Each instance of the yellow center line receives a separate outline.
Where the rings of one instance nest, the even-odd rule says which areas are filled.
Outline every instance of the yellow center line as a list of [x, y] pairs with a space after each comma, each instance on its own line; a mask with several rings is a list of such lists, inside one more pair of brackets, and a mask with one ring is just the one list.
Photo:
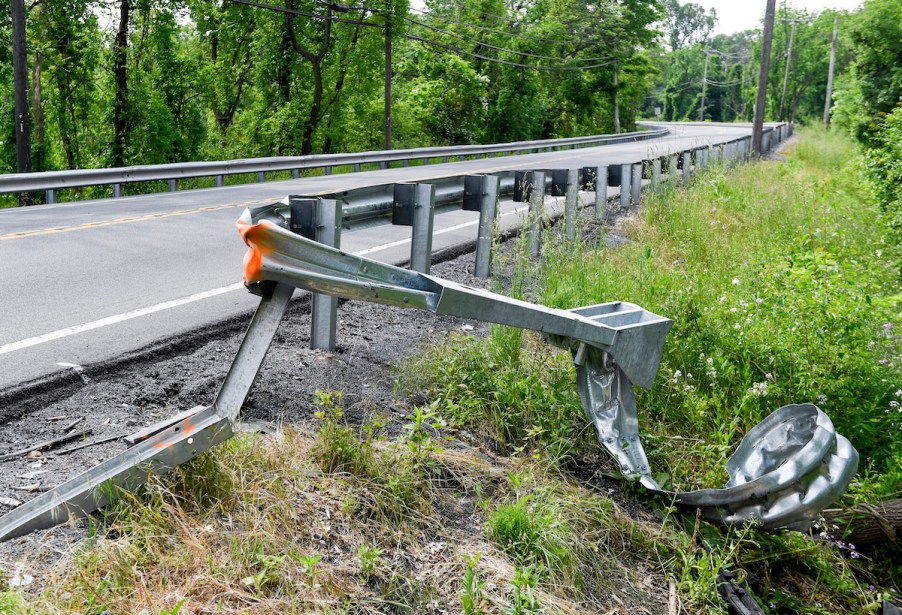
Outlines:
[[104, 221], [89, 222], [76, 225], [60, 227], [54, 227], [17, 232], [0, 235], [0, 241], [75, 231], [152, 220], [209, 212], [272, 202], [272, 199], [264, 199], [223, 205], [205, 207], [187, 210], [181, 210], [169, 212], [161, 212], [143, 215], [117, 218]]
[[[262, 199], [229, 204], [168, 212], [162, 212], [83, 223], [75, 225], [59, 227], [52, 227], [11, 233], [0, 235], [0, 241], [55, 234], [153, 220], [229, 209], [273, 202], [273, 199]], [[489, 173], [507, 170], [515, 169], [529, 163], [520, 162], [506, 165], [500, 165], [471, 171], [475, 173]], [[453, 174], [433, 175], [412, 180], [417, 182], [421, 182], [453, 176]], [[584, 152], [566, 156], [559, 157], [555, 162], [563, 161], [581, 157]], [[333, 189], [309, 193], [312, 196], [335, 194]]]

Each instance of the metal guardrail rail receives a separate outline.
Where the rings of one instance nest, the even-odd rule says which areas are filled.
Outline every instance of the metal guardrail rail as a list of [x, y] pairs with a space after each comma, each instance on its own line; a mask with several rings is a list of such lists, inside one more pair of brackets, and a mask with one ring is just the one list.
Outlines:
[[121, 196], [121, 185], [125, 183], [156, 181], [168, 181], [170, 191], [177, 191], [179, 180], [202, 177], [214, 177], [217, 187], [222, 186], [226, 175], [257, 173], [257, 182], [264, 182], [267, 172], [291, 171], [294, 178], [298, 178], [302, 169], [325, 169], [326, 174], [331, 174], [334, 167], [352, 167], [356, 173], [366, 164], [379, 164], [382, 169], [393, 162], [400, 162], [407, 167], [412, 160], [428, 164], [435, 159], [446, 163], [452, 158], [478, 157], [543, 152], [645, 140], [663, 136], [671, 132], [666, 127], [648, 130], [611, 135], [599, 135], [559, 139], [526, 141], [481, 145], [469, 145], [301, 156], [242, 159], [227, 161], [207, 161], [97, 169], [53, 171], [37, 173], [0, 175], [0, 194], [35, 192], [47, 192], [47, 203], [56, 203], [55, 193], [59, 190], [112, 184], [114, 198]]

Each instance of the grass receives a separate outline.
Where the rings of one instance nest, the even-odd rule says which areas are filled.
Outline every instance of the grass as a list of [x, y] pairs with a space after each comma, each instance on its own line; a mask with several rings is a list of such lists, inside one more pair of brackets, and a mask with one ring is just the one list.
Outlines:
[[[452, 334], [398, 368], [398, 398], [421, 400], [390, 439], [382, 423], [355, 429], [344, 423], [341, 392], [322, 392], [315, 403], [319, 426], [311, 436], [289, 428], [274, 436], [241, 436], [128, 496], [94, 526], [94, 535], [35, 592], [0, 587], [0, 612], [47, 613], [382, 613], [387, 612], [566, 613], [665, 610], [671, 587], [686, 613], [723, 613], [714, 583], [721, 567], [756, 582], [767, 613], [865, 612], [887, 596], [899, 576], [899, 550], [852, 550], [823, 526], [813, 534], [764, 533], [751, 528], [722, 532], [628, 484], [616, 493], [601, 475], [615, 473], [582, 414], [569, 356], [550, 347], [535, 333], [495, 326], [484, 340]], [[902, 478], [895, 455], [899, 449], [898, 278], [898, 248], [888, 241], [880, 214], [857, 179], [857, 156], [843, 140], [811, 130], [790, 150], [789, 160], [707, 171], [687, 189], [646, 198], [641, 212], [620, 222], [618, 247], [607, 247], [605, 230], [590, 226], [578, 242], [562, 242], [550, 232], [540, 261], [525, 260], [520, 242], [499, 262], [498, 290], [564, 308], [617, 299], [634, 302], [675, 320], [655, 386], [638, 398], [646, 449], [661, 482], [681, 488], [720, 486], [725, 480], [724, 463], [741, 435], [782, 403], [811, 401], [821, 406], [862, 453], [862, 471], [843, 503], [872, 502], [898, 494]]]
[[[631, 301], [674, 320], [655, 387], [637, 395], [647, 452], [662, 484], [682, 489], [721, 486], [726, 480], [724, 465], [740, 437], [781, 404], [811, 402], [821, 406], [862, 454], [862, 470], [842, 503], [851, 504], [897, 497], [902, 488], [898, 451], [902, 449], [899, 348], [899, 253], [860, 174], [860, 159], [848, 141], [821, 131], [804, 131], [785, 161], [742, 166], [731, 170], [715, 167], [697, 179], [691, 188], [645, 197], [642, 212], [623, 221], [617, 231], [626, 241], [607, 248], [604, 234], [589, 234], [579, 242], [546, 241], [541, 262], [524, 264], [518, 256], [509, 275], [512, 295], [529, 288], [529, 298], [550, 306], [568, 308], [615, 300]], [[569, 358], [540, 343], [537, 336], [499, 327], [485, 340], [450, 337], [402, 371], [402, 385], [426, 390], [447, 422], [473, 432], [487, 432], [506, 451], [552, 459], [563, 468], [584, 466], [595, 443], [573, 390]], [[899, 573], [898, 549], [860, 560], [828, 541], [812, 542], [790, 533], [771, 536], [752, 531], [740, 536], [719, 536], [711, 552], [700, 551], [688, 540], [668, 569], [680, 577], [681, 596], [701, 611], [720, 608], [713, 589], [717, 568], [728, 561], [761, 577], [773, 591], [764, 599], [789, 612], [806, 612], [818, 603], [838, 611], [860, 610], [894, 586]], [[695, 534], [694, 521], [675, 514], [666, 523], [674, 531]], [[512, 504], [507, 513], [514, 524], [519, 505]]]

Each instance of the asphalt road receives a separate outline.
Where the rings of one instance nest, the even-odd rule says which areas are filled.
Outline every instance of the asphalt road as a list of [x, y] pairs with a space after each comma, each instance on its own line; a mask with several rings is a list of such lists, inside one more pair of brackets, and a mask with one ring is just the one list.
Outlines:
[[[94, 201], [0, 210], [0, 392], [84, 366], [88, 367], [253, 311], [257, 300], [240, 285], [244, 246], [233, 224], [247, 205], [277, 201], [289, 194], [326, 194], [359, 187], [399, 182], [414, 182], [460, 174], [621, 164], [749, 135], [750, 125], [685, 125], [671, 125], [672, 135], [653, 140], [573, 150], [236, 186]], [[409, 227], [363, 226], [342, 232], [342, 249], [387, 262], [400, 263], [409, 258]], [[436, 214], [434, 250], [475, 239], [479, 213], [450, 210]], [[502, 225], [509, 227], [518, 223], [521, 204], [501, 201]]]

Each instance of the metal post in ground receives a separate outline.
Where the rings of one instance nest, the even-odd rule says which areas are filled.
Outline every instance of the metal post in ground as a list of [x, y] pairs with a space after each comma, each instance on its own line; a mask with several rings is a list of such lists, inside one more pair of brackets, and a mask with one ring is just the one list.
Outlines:
[[631, 187], [631, 164], [622, 164], [620, 171], [620, 205], [623, 210], [628, 209], [630, 205]]
[[538, 256], [540, 251], [541, 243], [541, 235], [543, 230], [544, 218], [545, 171], [535, 171], [528, 174], [526, 181], [529, 186], [530, 193], [529, 198], [529, 248], [531, 256]]
[[463, 209], [480, 212], [478, 232], [476, 246], [474, 276], [484, 279], [489, 277], [491, 270], [493, 230], [497, 215], [497, 206], [500, 187], [500, 177], [493, 175], [465, 176]]
[[682, 181], [684, 185], [688, 185], [690, 179], [691, 165], [692, 167], [691, 158], [691, 151], [685, 151], [681, 153], [682, 159]]
[[607, 197], [608, 166], [591, 166], [589, 167], [584, 167], [580, 170], [579, 183], [582, 190], [595, 192], [595, 216], [596, 220], [602, 220], [605, 214], [605, 209]]
[[661, 163], [662, 161], [660, 157], [656, 157], [651, 161], [652, 167], [652, 186], [653, 190], [656, 194], [660, 193], [662, 188], [661, 183]]
[[667, 171], [668, 179], [668, 184], [673, 187], [676, 183], [679, 175], [678, 164], [678, 154], [673, 154], [668, 156], [668, 167]]
[[[341, 203], [337, 200], [294, 196], [289, 196], [290, 215], [289, 228], [296, 233], [330, 247], [340, 248]], [[313, 292], [311, 303], [311, 323], [310, 348], [332, 351], [336, 346], [337, 297]]]
[[565, 220], [564, 235], [566, 240], [572, 240], [576, 238], [577, 230], [576, 220], [577, 214], [577, 206], [579, 186], [578, 169], [568, 169], [566, 179], [565, 208]]
[[416, 184], [413, 208], [411, 257], [410, 262], [410, 269], [427, 275], [431, 269], [433, 230], [435, 194], [435, 186], [431, 184]]
[[631, 180], [631, 202], [638, 204], [641, 198], [642, 179], [643, 171], [643, 162], [632, 164], [631, 171], [632, 175]]

